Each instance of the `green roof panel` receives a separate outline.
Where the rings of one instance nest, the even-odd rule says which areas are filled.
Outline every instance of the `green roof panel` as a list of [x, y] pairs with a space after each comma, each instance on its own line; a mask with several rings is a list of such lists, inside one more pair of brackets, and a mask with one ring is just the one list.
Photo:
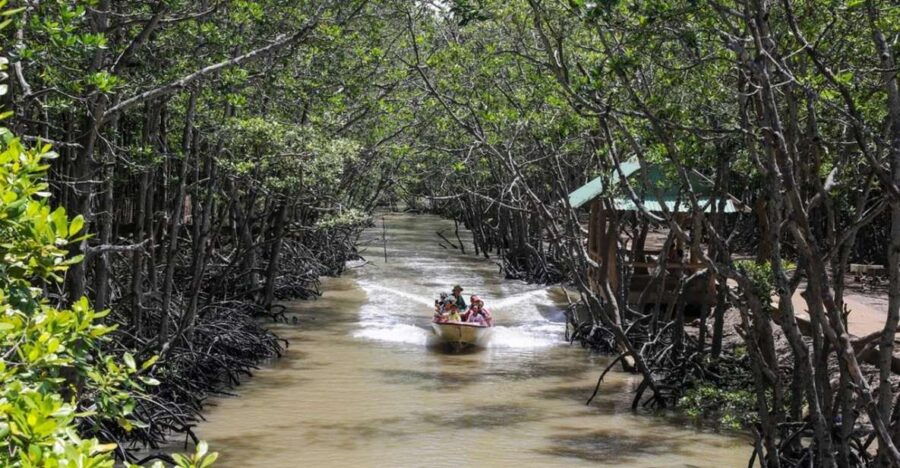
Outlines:
[[569, 204], [574, 208], [578, 208], [582, 206], [597, 197], [603, 190], [603, 176], [599, 176], [576, 190], [569, 194]]
[[[617, 211], [638, 211], [637, 207], [630, 197], [618, 190], [614, 192], [605, 188], [610, 187], [618, 187], [621, 177], [617, 170], [610, 173], [597, 177], [571, 193], [568, 198], [571, 206], [577, 208], [582, 206], [602, 195], [611, 198]], [[677, 204], [678, 191], [676, 186], [669, 182], [659, 167], [651, 166], [647, 174], [651, 184], [657, 187], [657, 193], [661, 196], [661, 200], [655, 196], [643, 192], [642, 187], [636, 187], [641, 191], [636, 195], [643, 200], [643, 204], [649, 211], [661, 212], [663, 203], [669, 211], [686, 212], [692, 211], [689, 200], [684, 198]], [[641, 168], [640, 164], [635, 158], [619, 164], [620, 171], [628, 179]], [[705, 212], [711, 212], [716, 202], [708, 197], [700, 197], [697, 202], [703, 207]], [[735, 204], [732, 199], [725, 199], [724, 213], [733, 213], [737, 211]], [[698, 178], [692, 177], [691, 184], [696, 188], [704, 188], [709, 189], [707, 182]]]
[[[589, 202], [601, 194], [604, 189], [604, 180], [614, 178], [617, 182], [620, 175], [615, 171], [608, 175], [602, 175], [596, 178], [569, 194], [569, 202], [572, 207], [578, 208]], [[619, 164], [619, 166], [625, 177], [628, 177], [640, 169], [640, 163], [636, 160], [630, 160]]]

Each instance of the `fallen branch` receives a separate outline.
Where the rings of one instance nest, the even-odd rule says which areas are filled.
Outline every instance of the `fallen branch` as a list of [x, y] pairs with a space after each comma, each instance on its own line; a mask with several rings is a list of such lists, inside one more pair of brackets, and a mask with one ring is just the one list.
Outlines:
[[589, 405], [596, 396], [599, 390], [601, 384], [606, 374], [620, 361], [628, 354], [626, 353], [621, 353], [607, 366], [601, 374], [598, 380], [594, 390], [592, 394], [588, 400], [587, 399], [586, 405]]

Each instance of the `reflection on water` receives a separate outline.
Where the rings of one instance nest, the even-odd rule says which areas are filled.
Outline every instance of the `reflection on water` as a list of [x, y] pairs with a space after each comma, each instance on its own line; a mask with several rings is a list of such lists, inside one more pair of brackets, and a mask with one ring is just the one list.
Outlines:
[[[630, 401], [635, 383], [631, 375], [610, 374], [591, 406], [584, 405], [607, 358], [591, 356], [581, 349], [564, 344], [564, 318], [556, 291], [520, 282], [499, 280], [495, 263], [440, 247], [435, 231], [449, 227], [447, 222], [430, 216], [386, 215], [388, 263], [384, 262], [380, 226], [366, 234], [364, 255], [370, 262], [354, 266], [345, 277], [326, 280], [322, 299], [292, 304], [299, 324], [275, 324], [275, 331], [292, 343], [285, 356], [261, 371], [238, 390], [242, 397], [217, 399], [197, 433], [221, 453], [220, 466], [246, 467], [343, 466], [501, 466], [608, 465], [631, 466], [745, 466], [749, 447], [745, 440], [682, 426], [664, 418], [631, 413]], [[459, 283], [467, 294], [481, 294], [498, 323], [489, 348], [462, 354], [448, 354], [426, 347], [433, 302], [439, 292]]]

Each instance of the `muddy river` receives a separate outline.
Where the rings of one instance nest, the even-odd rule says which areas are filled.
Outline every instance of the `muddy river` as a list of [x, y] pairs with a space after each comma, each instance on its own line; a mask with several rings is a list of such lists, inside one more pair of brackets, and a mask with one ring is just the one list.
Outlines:
[[[452, 223], [431, 216], [385, 215], [386, 243], [382, 237], [382, 222], [362, 236], [365, 264], [354, 264], [343, 277], [323, 281], [324, 297], [289, 305], [297, 323], [273, 325], [276, 332], [291, 342], [286, 354], [236, 390], [241, 397], [214, 399], [197, 433], [220, 453], [220, 467], [464, 466], [705, 466], [712, 467], [745, 466], [750, 452], [748, 439], [701, 429], [689, 422], [664, 415], [634, 414], [629, 407], [636, 378], [622, 373], [608, 375], [599, 395], [590, 406], [584, 405], [607, 358], [565, 343], [561, 298], [554, 289], [501, 279], [495, 263], [452, 249], [434, 233], [441, 230], [455, 243]], [[479, 293], [493, 312], [497, 325], [489, 348], [453, 355], [427, 347], [432, 303], [438, 292], [460, 283], [468, 294]]]

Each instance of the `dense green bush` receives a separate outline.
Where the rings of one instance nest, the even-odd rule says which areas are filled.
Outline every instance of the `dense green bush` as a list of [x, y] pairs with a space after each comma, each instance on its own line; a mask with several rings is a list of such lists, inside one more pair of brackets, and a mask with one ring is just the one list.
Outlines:
[[350, 208], [338, 213], [324, 215], [315, 225], [316, 228], [325, 230], [359, 226], [371, 224], [372, 220], [371, 216], [357, 209]]
[[[766, 262], [760, 263], [753, 260], [740, 260], [735, 263], [738, 270], [749, 278], [753, 285], [754, 293], [761, 298], [771, 298], [775, 293], [775, 276], [770, 262]], [[785, 260], [782, 267], [786, 270], [795, 270], [797, 266], [793, 263]]]
[[[134, 407], [134, 394], [157, 382], [141, 374], [154, 364], [155, 358], [139, 365], [131, 354], [115, 357], [103, 354], [100, 345], [115, 327], [104, 325], [100, 319], [107, 313], [93, 310], [86, 298], [80, 298], [68, 307], [62, 308], [48, 300], [44, 291], [54, 283], [61, 282], [68, 268], [81, 261], [81, 256], [69, 257], [68, 246], [81, 240], [85, 220], [80, 216], [70, 219], [63, 208], [51, 208], [46, 178], [47, 162], [57, 156], [47, 144], [38, 148], [28, 148], [6, 128], [0, 127], [0, 288], [0, 399], [0, 467], [111, 467], [114, 463], [112, 452], [117, 445], [80, 437], [76, 427], [86, 421], [115, 421], [128, 431], [139, 423], [129, 419]], [[193, 457], [176, 456], [179, 466], [209, 466], [217, 454], [207, 454], [205, 444], [201, 444]], [[0, 67], [5, 68], [7, 61], [0, 58]], [[7, 89], [0, 83], [0, 96]], [[10, 16], [15, 11], [5, 11], [2, 16]], [[9, 112], [0, 114], [0, 118], [9, 118]]]
[[739, 430], [747, 427], [757, 421], [756, 404], [755, 398], [752, 392], [752, 387], [742, 388], [722, 388], [714, 384], [704, 383], [686, 391], [684, 395], [678, 402], [678, 406], [690, 416], [700, 418], [716, 420], [721, 426], [730, 429]]

